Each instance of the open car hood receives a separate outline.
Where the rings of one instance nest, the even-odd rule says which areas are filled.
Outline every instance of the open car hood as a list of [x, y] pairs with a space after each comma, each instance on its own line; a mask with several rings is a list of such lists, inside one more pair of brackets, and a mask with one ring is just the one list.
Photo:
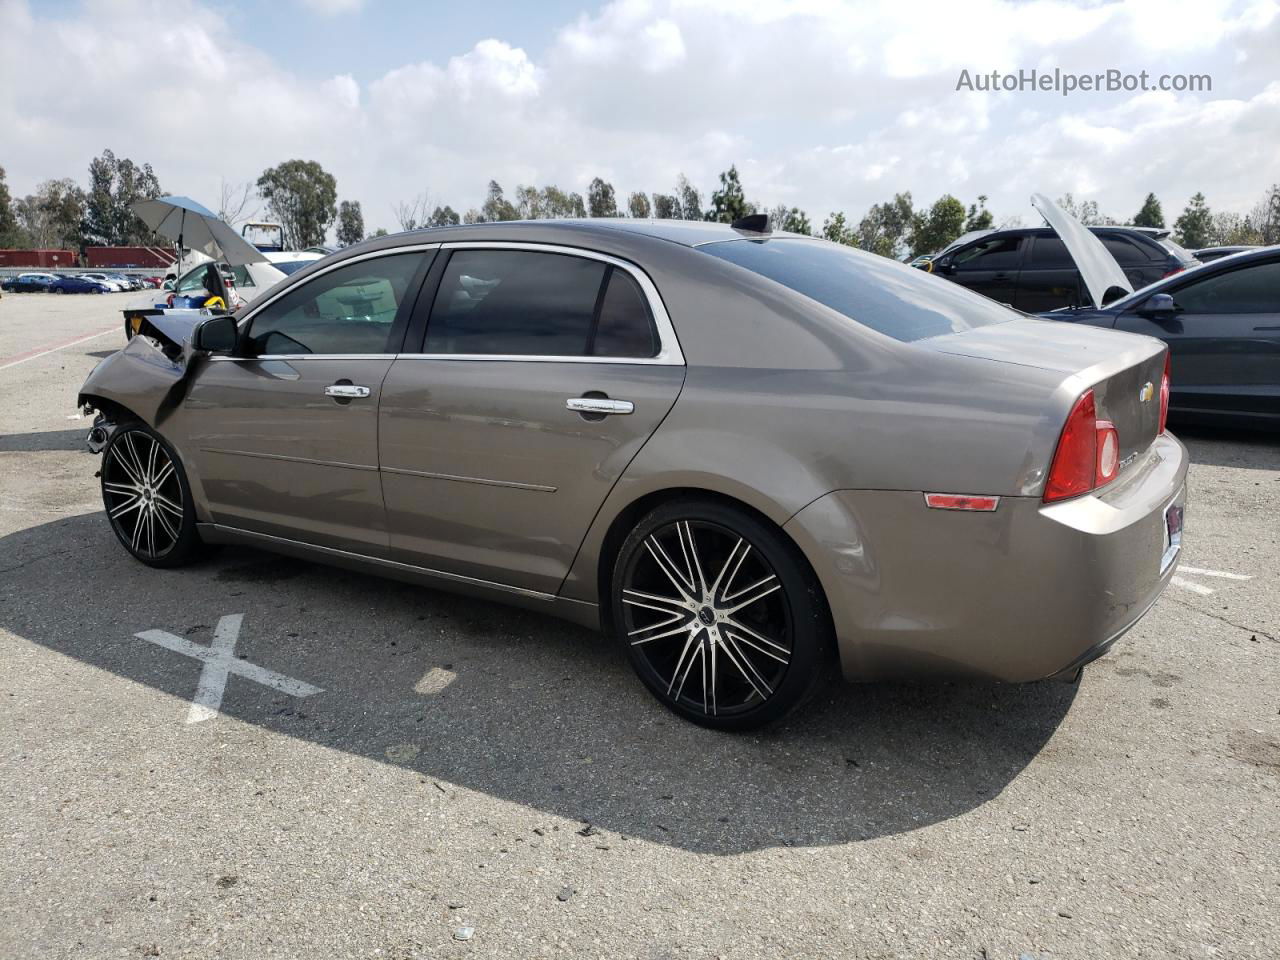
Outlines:
[[1133, 292], [1133, 288], [1118, 263], [1097, 236], [1045, 195], [1037, 193], [1031, 196], [1031, 203], [1063, 241], [1081, 274], [1094, 308], [1099, 310], [1108, 303]]

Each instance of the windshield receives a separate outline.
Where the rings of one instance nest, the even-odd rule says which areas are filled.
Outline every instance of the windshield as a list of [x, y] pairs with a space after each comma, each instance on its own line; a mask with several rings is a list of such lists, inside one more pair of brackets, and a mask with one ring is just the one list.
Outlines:
[[299, 260], [295, 261], [272, 262], [271, 265], [286, 275], [289, 275], [316, 261], [314, 260]]
[[746, 268], [829, 307], [860, 324], [904, 342], [960, 332], [1018, 318], [1020, 314], [962, 286], [883, 257], [841, 245], [817, 240], [777, 238], [765, 240], [739, 240], [711, 243], [696, 249]]

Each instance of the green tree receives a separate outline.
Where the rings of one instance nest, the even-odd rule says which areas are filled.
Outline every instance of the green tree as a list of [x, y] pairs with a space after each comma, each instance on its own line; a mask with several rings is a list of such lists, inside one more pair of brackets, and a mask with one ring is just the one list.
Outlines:
[[1064, 211], [1071, 215], [1083, 225], [1087, 226], [1112, 224], [1116, 221], [1110, 216], [1102, 214], [1096, 201], [1091, 200], [1087, 201], [1077, 202], [1071, 193], [1068, 193], [1058, 199], [1057, 203]]
[[977, 204], [970, 204], [962, 232], [992, 229], [994, 225], [994, 218], [992, 213], [987, 209], [986, 204], [988, 199], [986, 195], [979, 195]]
[[1161, 204], [1154, 193], [1148, 193], [1142, 206], [1132, 221], [1133, 226], [1163, 228], [1165, 225]]
[[541, 197], [542, 207], [544, 217], [555, 219], [572, 218], [582, 218], [586, 216], [585, 204], [581, 195], [575, 192], [568, 193], [553, 185], [548, 185], [542, 191]]
[[944, 194], [930, 208], [928, 212], [918, 212], [914, 215], [909, 239], [910, 252], [915, 255], [940, 251], [964, 231], [966, 219], [966, 210], [961, 202], [949, 194]]
[[337, 216], [336, 201], [337, 197], [336, 180], [316, 162], [293, 159], [265, 171], [257, 180], [257, 189], [274, 217], [282, 225], [285, 248], [300, 249], [323, 244], [328, 230]]
[[78, 249], [81, 244], [81, 233], [86, 207], [86, 198], [82, 189], [70, 178], [48, 180], [39, 185], [35, 194], [26, 197], [15, 204], [15, 213], [29, 242], [36, 248], [65, 248]]
[[829, 241], [853, 246], [855, 238], [853, 232], [848, 225], [844, 212], [832, 212], [824, 221], [820, 237]]
[[519, 185], [515, 192], [515, 205], [519, 219], [530, 220], [541, 219], [545, 217], [543, 195], [536, 186], [528, 185]]
[[1272, 186], [1251, 212], [1248, 218], [1248, 224], [1258, 238], [1256, 242], [1267, 245], [1280, 244], [1280, 183]]
[[133, 213], [131, 206], [138, 201], [158, 197], [162, 192], [158, 179], [149, 164], [137, 165], [127, 158], [117, 158], [109, 148], [101, 156], [91, 159], [89, 166], [89, 189], [87, 193], [83, 230], [84, 243], [99, 245], [132, 245], [147, 241], [151, 235], [150, 229]]
[[389, 235], [388, 230], [382, 227], [378, 227], [369, 237], [369, 239], [384, 237]]
[[812, 228], [806, 214], [795, 207], [788, 208], [785, 204], [780, 204], [769, 211], [769, 226], [771, 230], [799, 233], [807, 235], [811, 233]]
[[654, 193], [652, 199], [653, 216], [657, 219], [680, 219], [680, 203], [677, 197], [673, 195]]
[[593, 218], [610, 218], [619, 216], [613, 185], [596, 176], [589, 185], [587, 192], [587, 205], [588, 215]]
[[1194, 249], [1206, 246], [1211, 242], [1212, 214], [1202, 193], [1197, 192], [1191, 199], [1181, 215], [1175, 221], [1173, 226], [1178, 242], [1183, 246]]
[[7, 182], [4, 168], [0, 166], [0, 247], [11, 247], [18, 246], [21, 242], [21, 231], [14, 205]]
[[852, 244], [864, 250], [895, 259], [901, 255], [908, 234], [914, 223], [915, 216], [910, 192], [895, 194], [893, 199], [882, 204], [873, 205], [852, 233]]
[[692, 185], [682, 172], [677, 179], [676, 195], [679, 201], [679, 218], [686, 220], [703, 220], [703, 214], [701, 206], [701, 195]]
[[650, 218], [652, 210], [648, 196], [642, 192], [634, 192], [629, 195], [628, 202], [628, 207], [630, 216], [640, 219], [646, 219]]
[[755, 211], [755, 206], [746, 200], [736, 165], [731, 165], [728, 171], [724, 171], [719, 175], [720, 185], [719, 189], [713, 192], [710, 199], [711, 208], [704, 213], [707, 220], [724, 223], [731, 223]]
[[460, 224], [460, 216], [451, 206], [446, 205], [435, 207], [427, 221], [426, 226], [433, 227], [453, 226]]
[[348, 246], [360, 242], [364, 236], [364, 224], [361, 206], [359, 201], [342, 201], [338, 209], [337, 232], [337, 241], [340, 246]]
[[509, 221], [519, 219], [519, 214], [515, 206], [505, 199], [503, 189], [495, 180], [491, 180], [488, 185], [486, 200], [480, 211], [482, 222]]

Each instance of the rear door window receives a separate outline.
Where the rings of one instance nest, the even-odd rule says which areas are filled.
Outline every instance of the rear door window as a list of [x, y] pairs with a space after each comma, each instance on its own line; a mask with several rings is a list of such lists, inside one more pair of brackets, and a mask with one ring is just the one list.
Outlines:
[[437, 291], [428, 324], [424, 352], [434, 354], [571, 357], [595, 356], [647, 358], [657, 354], [657, 338], [647, 300], [634, 279], [624, 270], [607, 263], [578, 256], [535, 251], [466, 249], [453, 251]]
[[1075, 264], [1064, 243], [1057, 235], [1051, 236], [1038, 236], [1034, 238], [1028, 261], [1024, 266], [1025, 269], [1054, 269], [1075, 268]]
[[956, 253], [951, 260], [958, 270], [1000, 270], [1013, 268], [1018, 265], [1021, 238], [1016, 236], [996, 237], [985, 239]]

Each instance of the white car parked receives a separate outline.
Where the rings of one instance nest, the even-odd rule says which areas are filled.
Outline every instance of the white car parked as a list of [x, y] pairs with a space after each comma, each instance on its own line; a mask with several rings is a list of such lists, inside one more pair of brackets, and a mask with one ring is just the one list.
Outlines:
[[103, 273], [82, 273], [78, 275], [83, 278], [95, 281], [107, 287], [114, 292], [121, 292], [129, 289], [128, 285], [117, 279], [114, 279]]

